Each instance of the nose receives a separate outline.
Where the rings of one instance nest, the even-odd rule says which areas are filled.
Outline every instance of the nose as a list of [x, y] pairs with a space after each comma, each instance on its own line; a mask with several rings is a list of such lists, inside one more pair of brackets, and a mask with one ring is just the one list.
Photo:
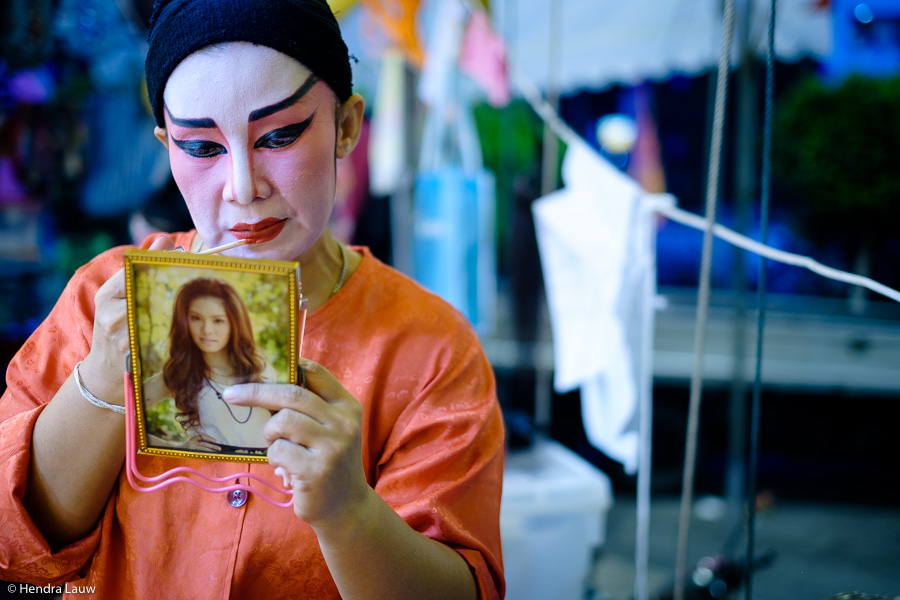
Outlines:
[[247, 152], [231, 152], [230, 178], [225, 184], [223, 191], [223, 200], [236, 202], [245, 205], [249, 204], [256, 200], [268, 198], [272, 190], [266, 180], [255, 163], [252, 151]]

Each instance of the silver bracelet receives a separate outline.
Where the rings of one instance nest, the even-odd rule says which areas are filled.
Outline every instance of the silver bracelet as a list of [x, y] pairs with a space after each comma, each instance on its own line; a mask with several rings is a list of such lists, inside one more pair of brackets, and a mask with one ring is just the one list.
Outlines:
[[79, 371], [81, 361], [74, 366], [74, 378], [77, 386], [82, 396], [92, 404], [100, 408], [101, 408], [113, 411], [119, 414], [125, 414], [125, 407], [108, 403], [98, 398], [85, 388], [81, 379]]

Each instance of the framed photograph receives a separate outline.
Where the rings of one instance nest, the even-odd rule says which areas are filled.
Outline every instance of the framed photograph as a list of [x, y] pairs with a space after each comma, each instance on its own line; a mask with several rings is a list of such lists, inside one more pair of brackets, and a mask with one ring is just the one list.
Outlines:
[[300, 292], [299, 263], [196, 255], [182, 252], [133, 250], [125, 251], [126, 294], [130, 340], [130, 366], [133, 389], [138, 453], [245, 462], [266, 462], [266, 444], [261, 431], [272, 413], [262, 408], [229, 405], [221, 395], [229, 385], [251, 382], [296, 383], [297, 361], [305, 318], [305, 303]]

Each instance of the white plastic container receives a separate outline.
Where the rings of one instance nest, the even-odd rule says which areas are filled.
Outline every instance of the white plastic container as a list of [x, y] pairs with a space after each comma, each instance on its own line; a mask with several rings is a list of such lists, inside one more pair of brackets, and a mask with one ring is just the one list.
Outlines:
[[561, 444], [548, 440], [537, 440], [530, 449], [507, 453], [504, 477], [500, 524], [508, 600], [583, 600], [586, 582], [590, 575], [593, 552], [604, 544], [607, 514], [613, 500], [610, 480], [604, 473]]

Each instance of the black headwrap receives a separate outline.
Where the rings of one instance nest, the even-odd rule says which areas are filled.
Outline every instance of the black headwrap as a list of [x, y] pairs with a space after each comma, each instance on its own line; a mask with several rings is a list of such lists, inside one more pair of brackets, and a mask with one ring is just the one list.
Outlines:
[[148, 37], [149, 47], [145, 63], [145, 72], [149, 99], [157, 124], [164, 128], [163, 94], [167, 80], [178, 64], [193, 52], [218, 43], [242, 41], [272, 48], [296, 59], [329, 85], [340, 100], [345, 101], [352, 93], [352, 76], [348, 50], [341, 36], [340, 28], [326, 0], [157, 0], [150, 22]]

